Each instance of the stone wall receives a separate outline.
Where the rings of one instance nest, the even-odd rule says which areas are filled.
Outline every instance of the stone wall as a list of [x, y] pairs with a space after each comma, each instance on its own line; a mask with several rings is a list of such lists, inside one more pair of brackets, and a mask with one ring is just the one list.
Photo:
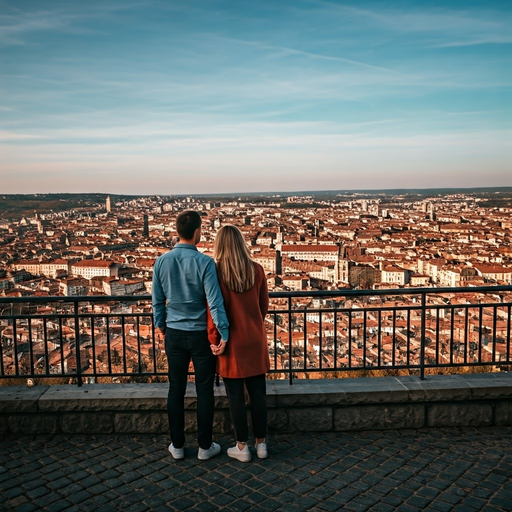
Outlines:
[[[423, 381], [416, 377], [399, 377], [294, 381], [291, 387], [287, 381], [267, 381], [270, 432], [327, 431], [341, 431], [379, 429], [398, 429], [447, 426], [474, 427], [493, 425], [512, 425], [512, 373], [502, 372], [489, 374], [430, 376]], [[0, 433], [27, 434], [67, 433], [72, 434], [105, 433], [163, 433], [169, 431], [166, 410], [167, 384], [93, 384], [81, 386], [0, 387]], [[225, 391], [222, 383], [215, 391], [216, 407], [214, 431], [218, 434], [231, 433], [231, 425]], [[195, 412], [197, 401], [192, 383], [186, 393], [186, 431], [195, 431]]]

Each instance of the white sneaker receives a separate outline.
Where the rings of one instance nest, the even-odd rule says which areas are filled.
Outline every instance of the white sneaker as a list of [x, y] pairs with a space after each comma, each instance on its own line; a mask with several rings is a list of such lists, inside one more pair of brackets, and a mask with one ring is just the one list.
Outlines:
[[204, 449], [200, 447], [199, 446], [198, 455], [198, 459], [201, 460], [207, 460], [216, 456], [221, 453], [221, 448], [219, 444], [213, 442], [210, 448], [208, 449]]
[[171, 443], [168, 447], [169, 452], [170, 452], [174, 459], [179, 460], [184, 459], [185, 455], [184, 451], [184, 447], [180, 448], [175, 448], [173, 444]]
[[252, 456], [250, 452], [247, 443], [241, 451], [238, 447], [238, 443], [235, 446], [228, 449], [227, 452], [228, 456], [236, 459], [242, 462], [247, 462], [251, 461], [252, 457]]
[[268, 456], [268, 452], [266, 443], [256, 443], [255, 446], [258, 458], [263, 459], [267, 458]]

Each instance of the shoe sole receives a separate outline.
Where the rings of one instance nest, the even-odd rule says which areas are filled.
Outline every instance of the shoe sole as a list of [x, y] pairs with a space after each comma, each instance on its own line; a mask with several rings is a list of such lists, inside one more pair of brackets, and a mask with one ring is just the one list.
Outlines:
[[229, 457], [244, 463], [249, 462], [252, 460], [252, 457], [246, 458], [242, 458], [232, 455], [228, 454]]
[[232, 458], [241, 462], [250, 462], [252, 459], [252, 455], [249, 451], [249, 453], [243, 453], [237, 454], [239, 453], [231, 454], [228, 450], [227, 455], [231, 458]]
[[215, 455], [204, 457], [203, 455], [202, 457], [198, 456], [197, 458], [202, 461], [209, 460], [215, 457], [220, 454], [215, 454]]
[[199, 453], [197, 457], [199, 461], [200, 460], [205, 461], [203, 460], [208, 460], [217, 456], [221, 453], [219, 450], [219, 452], [212, 455], [206, 456], [200, 456]]

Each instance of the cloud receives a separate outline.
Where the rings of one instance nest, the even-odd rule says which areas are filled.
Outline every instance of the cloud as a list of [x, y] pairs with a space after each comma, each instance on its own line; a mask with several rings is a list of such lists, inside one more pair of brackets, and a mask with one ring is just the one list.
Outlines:
[[510, 11], [491, 6], [483, 8], [474, 8], [468, 7], [461, 9], [415, 7], [413, 2], [409, 8], [398, 9], [393, 7], [368, 9], [336, 4], [332, 2], [321, 0], [314, 0], [315, 4], [325, 7], [332, 13], [347, 19], [356, 18], [359, 24], [370, 25], [382, 30], [387, 30], [398, 33], [430, 34], [441, 41], [428, 43], [429, 47], [466, 46], [484, 44], [504, 44], [512, 42], [512, 36], [510, 29], [512, 18]]
[[[39, 32], [58, 31], [66, 33], [90, 34], [96, 32], [88, 23], [91, 19], [107, 17], [122, 11], [127, 11], [138, 8], [148, 8], [148, 2], [120, 2], [110, 1], [105, 3], [84, 2], [76, 4], [69, 4], [69, 7], [61, 7], [49, 10], [35, 10], [31, 11], [12, 8], [9, 14], [0, 14], [0, 44], [9, 45], [24, 45], [31, 34]], [[50, 2], [45, 2], [40, 5], [48, 6]]]
[[44, 139], [48, 138], [44, 135], [26, 134], [21, 133], [9, 132], [0, 130], [0, 141], [18, 141], [25, 140]]
[[38, 11], [30, 13], [21, 12], [16, 15], [6, 15], [0, 16], [0, 42], [6, 44], [25, 44], [26, 41], [24, 36], [30, 33], [44, 31], [51, 31], [59, 29], [68, 25], [78, 18], [76, 15], [59, 13], [52, 11]]
[[223, 38], [225, 40], [238, 44], [242, 44], [255, 47], [266, 50], [277, 51], [282, 54], [295, 55], [301, 55], [310, 58], [344, 63], [387, 73], [395, 73], [403, 76], [403, 73], [384, 67], [374, 65], [361, 61], [338, 56], [334, 56], [323, 54], [292, 48], [274, 45], [259, 41], [254, 41], [237, 39]]

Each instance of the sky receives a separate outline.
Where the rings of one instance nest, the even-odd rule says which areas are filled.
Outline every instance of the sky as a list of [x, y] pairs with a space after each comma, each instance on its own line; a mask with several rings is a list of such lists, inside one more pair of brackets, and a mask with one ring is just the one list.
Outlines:
[[504, 186], [512, 186], [512, 3], [508, 0], [377, 1], [295, 0], [86, 0], [0, 0], [0, 193], [97, 192], [117, 194], [191, 194], [198, 193]]

